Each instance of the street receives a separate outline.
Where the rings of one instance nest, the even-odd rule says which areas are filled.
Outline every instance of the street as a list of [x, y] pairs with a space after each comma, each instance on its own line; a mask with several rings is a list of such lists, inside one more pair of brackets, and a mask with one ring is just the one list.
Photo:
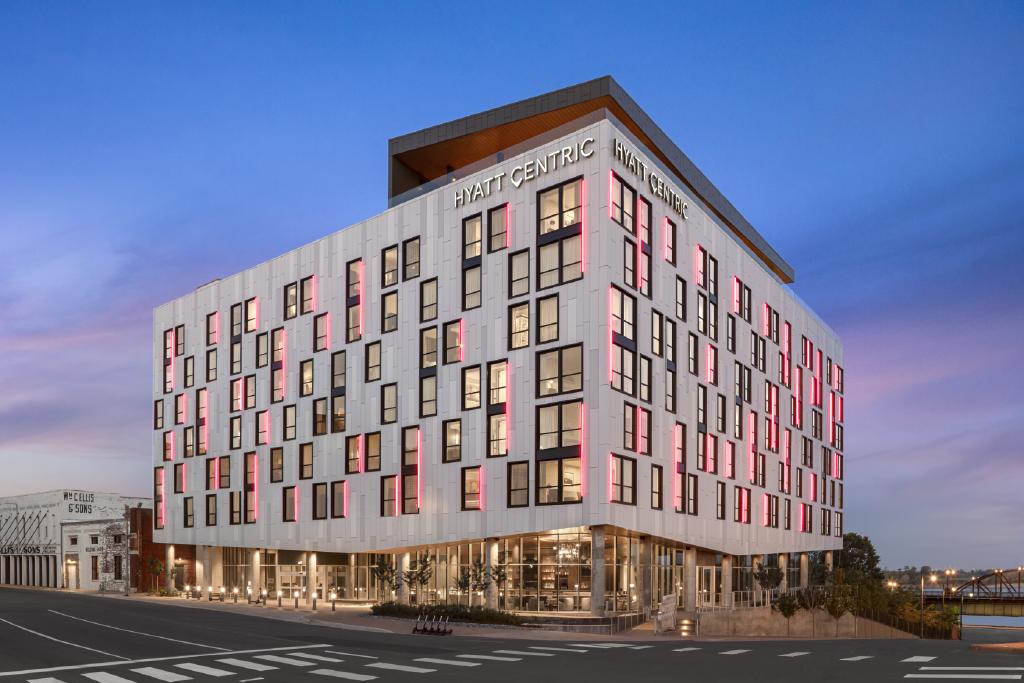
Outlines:
[[192, 608], [53, 591], [0, 589], [0, 681], [34, 681], [38, 683], [178, 681], [225, 679], [249, 683], [256, 681], [431, 681], [558, 681], [571, 680], [622, 681], [640, 678], [649, 681], [783, 681], [1014, 680], [1024, 677], [1024, 656], [970, 651], [964, 642], [900, 640], [790, 641], [696, 641], [663, 636], [647, 641], [625, 638], [619, 641], [576, 639], [447, 636], [443, 637], [350, 630], [288, 622], [227, 611]]

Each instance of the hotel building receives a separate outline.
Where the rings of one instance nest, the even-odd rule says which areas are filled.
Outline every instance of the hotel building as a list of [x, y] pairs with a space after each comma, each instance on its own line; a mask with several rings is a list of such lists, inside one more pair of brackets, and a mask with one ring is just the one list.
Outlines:
[[[684, 608], [746, 599], [756, 562], [782, 566], [789, 586], [806, 581], [808, 553], [841, 548], [844, 504], [844, 355], [837, 335], [789, 290], [795, 271], [611, 78], [606, 77], [389, 140], [389, 208], [382, 213], [160, 306], [154, 312], [153, 470], [155, 542], [195, 547], [197, 583], [218, 586], [336, 592], [345, 599], [389, 599], [371, 569], [383, 560], [408, 569], [427, 557], [433, 572], [425, 583], [397, 588], [397, 600], [481, 602], [516, 610], [602, 614], [642, 609], [673, 593]], [[496, 581], [479, 581], [488, 567]]]

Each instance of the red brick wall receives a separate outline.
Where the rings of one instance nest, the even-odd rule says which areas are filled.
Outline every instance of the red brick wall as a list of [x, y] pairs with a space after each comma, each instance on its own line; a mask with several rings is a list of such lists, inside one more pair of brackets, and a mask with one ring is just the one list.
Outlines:
[[[153, 575], [148, 572], [150, 559], [155, 558], [165, 565], [167, 545], [153, 542], [153, 526], [152, 509], [132, 508], [129, 513], [130, 531], [135, 541], [133, 548], [138, 553], [131, 556], [131, 573], [132, 589], [138, 591], [149, 591], [153, 589], [154, 581]], [[185, 573], [184, 584], [195, 584], [195, 547], [191, 545], [175, 545], [175, 559], [184, 560]], [[169, 568], [164, 566], [165, 573], [158, 578], [157, 585], [162, 588], [166, 579], [166, 572]]]

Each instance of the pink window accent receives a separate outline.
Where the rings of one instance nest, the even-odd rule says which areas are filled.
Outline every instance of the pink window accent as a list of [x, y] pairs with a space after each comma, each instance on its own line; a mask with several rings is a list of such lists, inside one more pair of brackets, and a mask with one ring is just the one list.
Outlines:
[[219, 343], [220, 333], [220, 315], [219, 310], [214, 312], [214, 344]]
[[258, 463], [259, 461], [256, 453], [252, 453], [253, 487], [253, 519], [255, 522], [258, 518], [259, 506], [259, 478]]
[[791, 464], [791, 456], [790, 452], [791, 448], [791, 433], [789, 429], [785, 429], [786, 437], [784, 441], [784, 481], [783, 486], [787, 494], [790, 490]]
[[614, 499], [614, 484], [615, 464], [614, 455], [609, 452], [608, 461], [608, 499], [611, 503]]
[[585, 500], [587, 485], [587, 470], [586, 431], [586, 405], [581, 403], [580, 414], [581, 431], [580, 438], [581, 479], [581, 498]]
[[680, 452], [682, 437], [681, 433], [682, 429], [681, 425], [675, 424], [673, 430], [673, 462], [674, 466], [672, 470], [674, 494], [674, 501], [680, 501], [681, 490], [680, 489], [680, 477], [678, 477], [680, 460]]
[[609, 286], [608, 301], [608, 379], [610, 384], [613, 380], [614, 349], [613, 347], [614, 315], [613, 311], [614, 289]]
[[259, 329], [260, 311], [260, 301], [258, 296], [254, 297], [255, 319], [255, 329], [257, 330]]
[[712, 450], [714, 449], [714, 441], [712, 435], [706, 432], [705, 437], [704, 462], [704, 467], [705, 471], [711, 471], [711, 466], [714, 461]]
[[172, 392], [175, 387], [175, 352], [177, 347], [176, 338], [176, 332], [172, 327], [171, 334], [171, 341], [169, 359], [169, 376], [170, 380], [169, 385]]
[[765, 528], [769, 526], [769, 494], [763, 492], [762, 497], [762, 524]]
[[511, 421], [510, 408], [512, 401], [511, 394], [512, 380], [511, 376], [512, 372], [510, 363], [506, 361], [506, 398], [505, 403], [506, 439], [506, 452], [510, 454], [512, 450], [511, 431]]
[[364, 435], [360, 434], [357, 438], [358, 447], [357, 470], [359, 473], [365, 471], [365, 466], [366, 454], [364, 448]]
[[349, 503], [349, 499], [348, 482], [347, 480], [343, 482], [343, 493], [344, 497], [343, 506], [343, 514], [346, 518], [348, 517]]
[[747, 416], [748, 418], [748, 439], [747, 448], [749, 481], [752, 483], [756, 480], [755, 471], [756, 445], [756, 419], [753, 412], [749, 412]]
[[421, 451], [421, 432], [419, 428], [417, 428], [416, 435], [416, 461], [417, 465], [416, 492], [417, 509], [420, 509], [421, 499], [421, 484], [422, 480]]
[[[586, 245], [587, 227], [586, 218], [587, 214], [586, 195], [586, 180], [581, 178], [581, 273], [586, 273]], [[507, 220], [506, 225], [506, 240], [508, 241], [508, 237], [510, 228], [510, 224]]]
[[739, 278], [733, 275], [732, 282], [732, 309], [734, 313], [739, 314], [741, 306], [741, 288]]
[[294, 519], [297, 523], [299, 521], [300, 501], [300, 486], [296, 485], [294, 488], [294, 498], [293, 513]]
[[402, 475], [400, 471], [395, 477], [395, 499], [394, 508], [396, 517], [401, 514], [401, 503], [402, 494], [401, 490], [402, 484]]
[[[324, 313], [325, 319], [325, 329], [326, 349], [330, 350], [331, 346], [331, 316], [330, 312]], [[314, 312], [315, 310], [315, 297], [314, 300]]]
[[768, 304], [764, 302], [762, 309], [762, 336], [768, 337], [770, 333], [770, 308]]
[[182, 463], [182, 493], [187, 493], [187, 461]]
[[505, 244], [506, 248], [511, 248], [511, 214], [510, 203], [506, 203], [505, 208], [505, 219], [506, 223], [505, 227], [506, 231]]
[[312, 311], [316, 312], [317, 308], [317, 277], [315, 273], [311, 277], [311, 287]]
[[214, 483], [213, 490], [219, 490], [220, 478], [220, 458], [215, 456], [214, 461]]
[[287, 370], [286, 372], [287, 362], [287, 329], [281, 329], [281, 359], [280, 386], [280, 394], [283, 399], [286, 395], [286, 388], [287, 384], [286, 380]]
[[359, 270], [359, 283], [358, 287], [359, 291], [359, 306], [358, 310], [359, 320], [359, 330], [360, 338], [363, 334], [364, 328], [364, 313], [366, 305], [366, 301], [364, 293], [364, 285], [365, 281], [364, 272], [364, 265], [361, 259], [358, 264]]
[[695, 247], [695, 261], [694, 265], [695, 271], [695, 281], [697, 285], [702, 287], [705, 286], [703, 264], [703, 248], [698, 243]]
[[459, 323], [459, 358], [460, 362], [464, 361], [464, 352], [465, 348], [464, 339], [464, 319], [460, 318]]
[[160, 474], [161, 503], [159, 513], [159, 524], [161, 527], [165, 526], [166, 520], [166, 507], [167, 493], [165, 483], [166, 468], [161, 468]]
[[613, 218], [614, 214], [613, 209], [613, 172], [609, 170], [608, 195], [608, 214], [609, 218]]
[[172, 429], [169, 433], [170, 440], [169, 449], [169, 460], [172, 461], [175, 459], [175, 433]]
[[725, 446], [725, 476], [729, 478], [735, 478], [735, 447], [732, 441], [726, 441]]
[[482, 512], [485, 508], [485, 483], [486, 479], [484, 466], [480, 466], [478, 473], [479, 493], [479, 508]]

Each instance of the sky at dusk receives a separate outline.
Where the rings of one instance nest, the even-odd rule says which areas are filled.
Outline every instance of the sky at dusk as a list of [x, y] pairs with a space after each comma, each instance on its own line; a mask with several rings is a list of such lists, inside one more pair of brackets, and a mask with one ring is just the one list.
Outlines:
[[6, 2], [0, 10], [0, 496], [66, 486], [150, 496], [151, 314], [156, 305], [386, 209], [387, 138], [610, 73], [797, 270], [796, 293], [840, 334], [846, 353], [847, 530], [869, 534], [887, 565], [1016, 566], [1024, 562], [1024, 96], [1024, 2], [672, 3], [469, 3], [407, 4], [328, 2], [105, 3]]

